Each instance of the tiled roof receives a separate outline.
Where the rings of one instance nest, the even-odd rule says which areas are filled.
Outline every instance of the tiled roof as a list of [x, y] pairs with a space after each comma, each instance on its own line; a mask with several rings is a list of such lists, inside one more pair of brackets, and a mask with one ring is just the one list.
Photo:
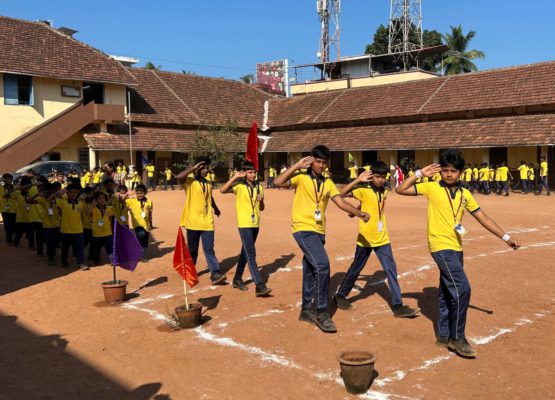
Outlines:
[[400, 117], [417, 119], [424, 115], [509, 108], [513, 107], [555, 105], [555, 61], [459, 75], [363, 88], [340, 90], [317, 94], [311, 94], [290, 99], [275, 99], [270, 102], [268, 123], [269, 127], [290, 126], [306, 124], [330, 124], [340, 122], [365, 121], [375, 119]]
[[430, 122], [352, 127], [278, 132], [273, 133], [266, 151], [275, 152], [297, 152], [308, 151], [317, 144], [327, 145], [332, 150], [342, 151], [347, 150], [369, 150], [434, 149], [450, 147], [483, 147], [529, 145], [546, 145], [555, 144], [555, 114], [540, 114], [517, 116], [484, 118], [464, 120], [436, 121]]
[[[134, 126], [132, 136], [132, 146], [133, 150], [154, 151], [192, 152], [194, 148], [195, 136], [198, 131], [194, 129], [190, 130], [174, 129], [158, 127], [152, 127]], [[83, 136], [91, 148], [95, 150], [129, 150], [129, 136], [123, 128], [120, 133], [88, 133]], [[237, 150], [241, 150], [243, 146], [246, 148], [247, 133], [242, 133], [238, 135], [237, 146]]]
[[264, 102], [274, 97], [242, 82], [177, 73], [131, 68], [128, 70], [137, 77], [139, 85], [132, 94], [132, 118], [136, 121], [164, 124], [213, 125], [222, 125], [229, 121], [233, 121], [240, 127], [250, 127], [254, 120], [262, 122], [264, 114]]
[[133, 77], [122, 64], [103, 53], [85, 44], [58, 31], [44, 23], [27, 21], [0, 16], [0, 72], [13, 73], [73, 80], [80, 80], [134, 85], [135, 81]]

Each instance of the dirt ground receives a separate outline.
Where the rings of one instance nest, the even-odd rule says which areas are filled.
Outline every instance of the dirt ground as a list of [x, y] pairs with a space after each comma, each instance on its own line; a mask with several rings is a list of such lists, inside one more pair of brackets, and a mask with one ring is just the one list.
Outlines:
[[[483, 209], [524, 244], [516, 253], [481, 228], [468, 214], [465, 219], [465, 266], [473, 288], [466, 333], [480, 354], [476, 360], [465, 360], [435, 346], [434, 323], [436, 317], [438, 273], [426, 246], [426, 204], [423, 198], [401, 198], [393, 194], [388, 201], [387, 218], [405, 303], [422, 308], [422, 315], [415, 319], [394, 319], [389, 308], [387, 287], [376, 257], [372, 256], [351, 297], [357, 310], [350, 312], [332, 310], [339, 333], [326, 335], [313, 326], [298, 321], [301, 286], [301, 254], [290, 233], [289, 218], [293, 192], [269, 190], [257, 247], [259, 265], [274, 293], [271, 298], [255, 299], [253, 283], [245, 293], [228, 286], [211, 287], [208, 273], [202, 273], [191, 297], [205, 305], [203, 326], [192, 330], [171, 331], [165, 321], [174, 307], [182, 303], [182, 281], [172, 268], [172, 253], [185, 194], [179, 191], [149, 193], [155, 205], [153, 240], [149, 253], [151, 262], [139, 265], [134, 273], [118, 270], [119, 278], [129, 280], [130, 299], [120, 306], [105, 307], [100, 283], [112, 277], [109, 265], [79, 271], [50, 267], [29, 250], [9, 247], [0, 242], [0, 400], [34, 399], [355, 399], [345, 391], [339, 373], [337, 354], [345, 349], [366, 349], [377, 353], [376, 378], [364, 399], [555, 398], [555, 289], [555, 197], [512, 194], [509, 198], [476, 196]], [[332, 291], [336, 289], [352, 260], [358, 224], [331, 204], [328, 210], [327, 250], [332, 262]], [[215, 194], [223, 214], [216, 224], [216, 253], [231, 282], [241, 242], [235, 225], [234, 196]], [[207, 268], [202, 255], [196, 268], [202, 272]]]

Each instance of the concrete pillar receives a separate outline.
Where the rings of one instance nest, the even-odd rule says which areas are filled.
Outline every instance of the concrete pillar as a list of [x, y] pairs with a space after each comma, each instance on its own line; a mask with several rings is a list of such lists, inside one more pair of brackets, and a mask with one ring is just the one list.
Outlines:
[[93, 169], [96, 165], [97, 159], [96, 155], [96, 151], [92, 149], [89, 146], [89, 169]]

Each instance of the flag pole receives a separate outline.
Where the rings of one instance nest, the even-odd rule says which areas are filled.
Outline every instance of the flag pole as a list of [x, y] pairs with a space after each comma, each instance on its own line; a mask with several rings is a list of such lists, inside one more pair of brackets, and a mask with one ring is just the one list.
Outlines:
[[189, 310], [188, 295], [188, 289], [187, 284], [185, 280], [183, 280], [184, 292], [185, 301], [186, 309]]
[[117, 228], [115, 224], [118, 222], [115, 222], [113, 228], [113, 237], [112, 256], [113, 278], [113, 283], [117, 285], [116, 276], [116, 264], [115, 255], [117, 235], [116, 236]]

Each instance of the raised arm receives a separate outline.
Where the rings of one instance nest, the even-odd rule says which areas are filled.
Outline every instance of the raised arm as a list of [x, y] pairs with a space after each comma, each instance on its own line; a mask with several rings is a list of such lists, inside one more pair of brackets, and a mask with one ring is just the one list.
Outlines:
[[365, 182], [369, 182], [371, 179], [373, 175], [371, 171], [364, 171], [354, 180], [347, 185], [343, 187], [341, 191], [340, 192], [341, 197], [345, 197], [352, 191], [354, 187], [360, 183]]
[[397, 194], [408, 196], [413, 196], [417, 195], [415, 188], [416, 183], [419, 178], [426, 177], [430, 178], [435, 174], [441, 171], [441, 168], [439, 164], [432, 164], [421, 169], [416, 171], [414, 175], [408, 178], [401, 183], [395, 190]]
[[222, 194], [232, 193], [232, 187], [233, 185], [238, 179], [243, 178], [247, 175], [245, 171], [240, 171], [228, 180], [220, 190]]
[[506, 242], [508, 246], [516, 250], [521, 246], [518, 241], [512, 238], [491, 218], [487, 215], [481, 210], [479, 210], [473, 214], [472, 214], [477, 221], [486, 229], [494, 235]]
[[190, 167], [179, 173], [176, 177], [179, 183], [183, 184], [188, 176], [192, 173], [197, 171], [199, 169], [204, 165], [205, 165], [205, 162], [200, 162]]
[[308, 156], [310, 157], [305, 157], [286, 170], [286, 171], [274, 179], [274, 185], [281, 187], [288, 187], [291, 185], [289, 181], [293, 174], [300, 169], [307, 168], [311, 165], [315, 158]]

